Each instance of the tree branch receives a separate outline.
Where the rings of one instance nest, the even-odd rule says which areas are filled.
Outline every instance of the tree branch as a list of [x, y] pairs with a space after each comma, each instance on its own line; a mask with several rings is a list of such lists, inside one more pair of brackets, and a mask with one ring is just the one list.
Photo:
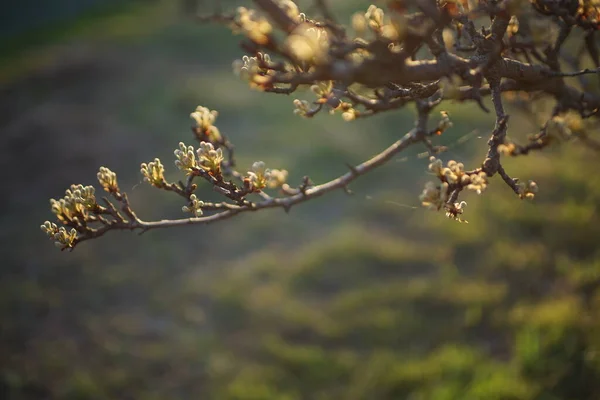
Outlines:
[[77, 244], [87, 240], [99, 237], [112, 230], [138, 230], [142, 233], [150, 230], [189, 225], [205, 225], [231, 218], [239, 214], [273, 208], [282, 208], [287, 211], [293, 206], [313, 199], [339, 189], [345, 190], [350, 183], [359, 177], [383, 165], [397, 154], [419, 140], [414, 129], [384, 150], [370, 159], [352, 168], [350, 172], [323, 184], [312, 187], [288, 197], [272, 198], [260, 202], [247, 204], [240, 206], [228, 206], [227, 210], [208, 216], [171, 220], [145, 221], [136, 217], [128, 221], [122, 221], [107, 225], [75, 240], [71, 248]]

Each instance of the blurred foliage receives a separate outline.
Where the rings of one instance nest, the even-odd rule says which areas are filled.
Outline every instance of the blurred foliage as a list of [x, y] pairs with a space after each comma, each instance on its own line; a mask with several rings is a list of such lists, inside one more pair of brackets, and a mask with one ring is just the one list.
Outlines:
[[[53, 73], [45, 76], [46, 63], [32, 65], [5, 86], [1, 99], [3, 106], [3, 168], [28, 157], [39, 162], [5, 178], [6, 187], [15, 188], [3, 198], [0, 297], [0, 398], [21, 400], [52, 399], [330, 399], [481, 399], [592, 400], [600, 398], [600, 215], [600, 180], [597, 155], [574, 142], [506, 163], [510, 173], [538, 181], [541, 191], [532, 204], [521, 202], [497, 179], [481, 199], [471, 194], [465, 216], [470, 224], [458, 224], [426, 210], [412, 208], [426, 175], [426, 160], [415, 156], [417, 148], [353, 186], [354, 197], [339, 193], [292, 210], [290, 215], [274, 212], [248, 216], [220, 225], [137, 235], [113, 235], [81, 246], [71, 254], [57, 254], [36, 227], [48, 212], [39, 199], [58, 195], [72, 179], [91, 180], [100, 162], [115, 166], [142, 216], [175, 213], [182, 207], [174, 198], [151, 200], [150, 188], [139, 187], [138, 164], [158, 156], [167, 159], [179, 140], [189, 140], [187, 115], [199, 103], [221, 111], [219, 128], [237, 144], [240, 166], [259, 158], [290, 171], [296, 182], [306, 173], [318, 182], [345, 171], [344, 163], [364, 160], [411, 127], [411, 110], [348, 124], [329, 117], [308, 121], [293, 118], [291, 99], [249, 91], [228, 72], [229, 62], [241, 54], [226, 30], [179, 21], [147, 27], [147, 15], [174, 15], [171, 2], [158, 2], [123, 23], [144, 25], [147, 32], [134, 39], [104, 35], [101, 47], [76, 65], [76, 75], [69, 63], [81, 50], [34, 49], [52, 55]], [[455, 126], [439, 139], [451, 149], [445, 157], [472, 155], [478, 161], [492, 120], [468, 105], [450, 108]], [[512, 109], [511, 126], [532, 127]], [[104, 19], [86, 29], [102, 31]]]
[[[424, 239], [416, 241], [404, 233], [364, 231], [357, 225], [339, 227], [325, 241], [296, 250], [291, 258], [288, 251], [276, 254], [269, 250], [223, 272], [205, 283], [205, 291], [217, 313], [207, 315], [223, 350], [215, 349], [210, 362], [213, 382], [228, 382], [228, 386], [217, 385], [214, 398], [242, 398], [257, 387], [276, 387], [280, 392], [262, 393], [259, 398], [360, 398], [473, 399], [594, 399], [600, 397], [598, 347], [600, 343], [597, 317], [599, 257], [596, 238], [600, 237], [596, 208], [600, 198], [595, 195], [577, 202], [587, 211], [586, 224], [578, 224], [573, 204], [558, 193], [566, 193], [570, 185], [583, 185], [589, 194], [599, 183], [581, 174], [558, 174], [552, 170], [537, 176], [556, 186], [556, 198], [542, 197], [533, 205], [522, 205], [500, 192], [494, 203], [481, 202], [469, 210], [473, 219], [485, 219], [487, 228], [479, 228], [476, 236], [463, 240], [452, 233], [471, 227], [436, 221], [432, 224], [412, 222], [411, 231]], [[557, 168], [575, 171], [594, 158], [577, 148], [551, 154], [558, 159]], [[536, 156], [516, 163], [515, 168], [536, 173]], [[442, 238], [427, 238], [424, 234], [442, 231]], [[202, 283], [190, 281], [192, 292]], [[248, 390], [239, 390], [242, 381]]]

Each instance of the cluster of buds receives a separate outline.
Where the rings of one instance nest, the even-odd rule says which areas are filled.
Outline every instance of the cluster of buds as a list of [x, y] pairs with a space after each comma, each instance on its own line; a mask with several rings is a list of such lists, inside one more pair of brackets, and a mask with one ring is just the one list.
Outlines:
[[488, 181], [487, 176], [485, 172], [482, 171], [475, 174], [470, 175], [470, 182], [467, 186], [467, 189], [475, 191], [477, 194], [481, 194], [487, 187]]
[[142, 163], [140, 171], [143, 176], [144, 181], [148, 183], [153, 186], [160, 188], [165, 185], [164, 171], [164, 167], [161, 163], [160, 159], [156, 158], [155, 157], [154, 161], [147, 163]]
[[572, 134], [571, 130], [563, 117], [556, 116], [551, 119], [547, 121], [545, 128], [546, 133], [549, 137], [562, 139], [566, 140], [570, 138]]
[[383, 10], [374, 5], [370, 5], [365, 14], [355, 13], [352, 18], [352, 26], [356, 33], [361, 36], [365, 34], [367, 28], [378, 36], [385, 38], [392, 41], [398, 40], [401, 36], [402, 31], [401, 24], [394, 23], [394, 21], [390, 22], [385, 22], [385, 14]]
[[428, 170], [433, 173], [440, 178], [444, 177], [445, 175], [445, 170], [443, 166], [443, 163], [441, 159], [437, 159], [433, 156], [429, 159], [430, 163], [428, 166]]
[[325, 29], [312, 26], [309, 24], [300, 24], [286, 40], [286, 47], [297, 61], [304, 62], [311, 64], [320, 64], [326, 61], [330, 43], [328, 35]]
[[518, 185], [518, 193], [520, 198], [523, 199], [533, 199], [538, 191], [538, 187], [536, 183], [536, 182], [530, 180], [526, 183], [521, 181]]
[[448, 129], [452, 127], [453, 125], [452, 121], [450, 119], [449, 115], [447, 111], [442, 111], [440, 112], [441, 116], [441, 120], [440, 120], [436, 129], [435, 134], [440, 135]]
[[507, 139], [504, 143], [499, 145], [498, 148], [499, 153], [505, 156], [512, 156], [517, 149], [517, 146], [512, 142]]
[[[224, 160], [223, 152], [221, 148], [216, 149], [212, 143], [204, 141], [200, 143], [198, 150], [195, 150], [193, 146], [187, 146], [182, 142], [179, 143], [179, 148], [174, 151], [174, 154], [176, 158], [175, 163], [178, 169], [184, 171], [187, 175], [191, 175], [199, 167], [207, 171], [213, 176], [217, 176], [221, 174], [221, 164]], [[142, 167], [142, 173], [146, 176], [148, 169]]]
[[197, 168], [198, 164], [196, 160], [195, 151], [193, 146], [187, 146], [182, 142], [179, 143], [179, 148], [174, 151], [174, 154], [176, 158], [175, 163], [176, 167], [182, 171], [186, 172], [186, 175], [191, 175], [196, 167]]
[[310, 103], [308, 101], [304, 100], [294, 99], [293, 104], [295, 108], [294, 110], [294, 114], [299, 115], [303, 117], [307, 117], [311, 115], [312, 110], [311, 109]]
[[468, 189], [475, 191], [480, 194], [487, 188], [487, 175], [483, 172], [467, 174], [462, 163], [451, 160], [447, 163], [447, 167], [443, 167], [443, 161], [432, 156], [428, 167], [429, 171], [436, 175], [441, 181], [453, 185], [459, 185]]
[[259, 52], [256, 57], [243, 56], [241, 60], [235, 60], [232, 65], [235, 74], [242, 79], [248, 81], [251, 88], [262, 90], [270, 87], [270, 79], [268, 75], [273, 74], [273, 70], [265, 67], [270, 64], [271, 60], [268, 54]]
[[364, 15], [365, 19], [368, 23], [369, 28], [375, 31], [380, 30], [384, 25], [384, 19], [385, 15], [383, 9], [379, 8], [374, 5], [370, 5], [367, 10], [367, 11]]
[[332, 111], [338, 108], [341, 104], [340, 99], [334, 94], [333, 89], [333, 81], [329, 80], [328, 81], [318, 82], [320, 83], [311, 86], [311, 90], [317, 97], [316, 103], [321, 104], [326, 104], [331, 107]]
[[288, 170], [272, 169], [271, 168], [268, 178], [267, 186], [272, 189], [276, 188], [281, 187], [287, 182], [288, 174]]
[[252, 191], [259, 191], [265, 188], [268, 184], [271, 179], [271, 170], [266, 168], [265, 162], [258, 161], [253, 163], [251, 167], [251, 171], [248, 171], [248, 175], [245, 181]]
[[45, 221], [43, 225], [40, 226], [41, 230], [47, 234], [50, 239], [55, 241], [55, 246], [62, 249], [68, 248], [72, 248], [77, 238], [77, 232], [73, 227], [69, 231], [64, 227], [59, 227], [55, 224], [49, 221]]
[[[72, 185], [65, 192], [65, 197], [58, 199], [50, 199], [50, 207], [57, 220], [63, 224], [70, 226], [70, 230], [66, 227], [59, 227], [54, 223], [49, 221], [45, 221], [41, 228], [48, 236], [51, 239], [55, 241], [55, 245], [61, 249], [72, 248], [77, 240], [78, 236], [78, 230], [83, 231], [90, 229], [88, 224], [100, 221], [105, 224], [107, 221], [99, 216], [107, 211], [97, 203], [95, 188], [90, 185], [86, 186], [80, 184], [76, 185]], [[120, 198], [120, 194], [116, 174], [106, 167], [100, 167], [97, 177], [100, 184], [104, 190]]]
[[[333, 86], [333, 81], [329, 80], [327, 81], [322, 81], [315, 84], [310, 87], [311, 91], [320, 99], [327, 99], [330, 95], [331, 97]], [[323, 103], [327, 101], [319, 101]]]
[[257, 192], [267, 187], [272, 189], [284, 186], [286, 183], [288, 175], [288, 170], [268, 169], [263, 161], [257, 161], [252, 164], [251, 170], [247, 172], [247, 175], [244, 179], [244, 184], [247, 190], [251, 192]]
[[427, 182], [423, 191], [419, 198], [423, 206], [433, 210], [440, 210], [444, 205], [448, 199], [448, 183], [444, 182], [437, 183], [430, 181]]
[[251, 40], [258, 44], [264, 45], [269, 42], [269, 35], [273, 32], [273, 27], [265, 17], [261, 16], [254, 10], [250, 10], [244, 7], [237, 7], [236, 14], [234, 20], [234, 24], [232, 27], [233, 32], [236, 33], [240, 32], [246, 35]]
[[428, 182], [419, 198], [422, 205], [430, 209], [439, 210], [443, 207], [445, 208], [447, 217], [459, 222], [463, 222], [468, 223], [459, 217], [463, 214], [466, 202], [449, 202], [449, 196], [450, 192], [464, 188], [475, 191], [479, 195], [486, 189], [488, 182], [486, 173], [482, 171], [477, 171], [469, 172], [465, 171], [463, 164], [451, 159], [445, 167], [441, 160], [432, 156], [429, 160], [430, 162], [428, 169], [439, 179], [440, 183]]
[[460, 201], [462, 202], [457, 202], [453, 204], [446, 205], [446, 217], [447, 217], [461, 223], [467, 223], [469, 222], [459, 217], [462, 215], [464, 211], [464, 207], [468, 204], [464, 201]]
[[206, 142], [201, 142], [197, 151], [198, 158], [199, 160], [198, 165], [205, 170], [210, 174], [214, 176], [220, 176], [221, 172], [221, 164], [224, 160], [223, 152], [221, 148], [215, 149], [212, 143]]
[[317, 107], [313, 109], [308, 101], [296, 99], [293, 101], [294, 107], [294, 114], [308, 118], [312, 117], [318, 111], [322, 105], [326, 105], [330, 107], [330, 115], [340, 110], [342, 113], [342, 118], [346, 121], [351, 121], [360, 116], [360, 112], [352, 107], [351, 103], [341, 101], [334, 93], [333, 86], [331, 81], [326, 81], [311, 86], [311, 91], [316, 94], [318, 98], [315, 103]]
[[465, 174], [464, 168], [464, 164], [457, 162], [454, 160], [450, 160], [447, 164], [447, 168], [444, 169], [444, 175], [447, 182], [451, 184], [459, 184], [464, 185], [470, 181], [469, 175]]
[[[356, 118], [360, 116], [360, 112], [352, 107], [347, 107], [342, 114], [342, 119], [347, 122], [355, 120]], [[349, 103], [345, 103], [343, 104], [347, 104]]]
[[213, 125], [218, 115], [218, 112], [214, 110], [210, 110], [207, 108], [199, 105], [194, 112], [189, 115], [196, 122], [195, 131], [196, 134], [200, 140], [207, 140], [214, 143], [221, 140], [221, 136], [217, 127]]
[[202, 206], [203, 208], [205, 204], [203, 201], [199, 200], [195, 194], [191, 194], [189, 198], [189, 204], [182, 207], [182, 211], [188, 213], [192, 213], [195, 217], [199, 217], [203, 215], [203, 213]]
[[[84, 186], [80, 184], [78, 185], [72, 185], [70, 190], [72, 198], [76, 201], [84, 206], [88, 210], [94, 209], [97, 205], [95, 195], [95, 189], [92, 185]], [[69, 195], [69, 189], [65, 192]]]
[[[52, 212], [60, 223], [70, 226], [70, 230], [66, 227], [59, 227], [54, 223], [46, 220], [40, 228], [46, 233], [50, 239], [54, 240], [57, 247], [64, 249], [73, 247], [78, 237], [78, 230], [83, 231], [89, 229], [88, 224], [99, 221], [106, 223], [106, 220], [100, 218], [100, 214], [104, 213], [106, 210], [97, 203], [95, 188], [91, 185], [86, 186], [80, 184], [76, 185], [72, 185], [65, 192], [65, 197], [58, 199], [50, 199], [50, 207]], [[104, 190], [116, 196], [120, 196], [116, 174], [106, 167], [100, 167], [97, 177], [100, 184]]]
[[91, 186], [73, 185], [65, 191], [65, 196], [59, 200], [51, 199], [50, 198], [51, 210], [56, 216], [58, 220], [64, 223], [73, 222], [83, 222], [87, 218], [88, 212], [97, 206], [95, 195], [95, 189]]
[[97, 178], [100, 184], [104, 190], [110, 193], [116, 193], [120, 191], [118, 186], [116, 173], [115, 173], [106, 167], [100, 167], [97, 174]]
[[583, 120], [580, 115], [574, 112], [570, 112], [563, 115], [555, 116], [546, 123], [545, 129], [548, 136], [565, 140], [567, 140], [571, 138], [573, 134], [582, 133], [585, 129]]

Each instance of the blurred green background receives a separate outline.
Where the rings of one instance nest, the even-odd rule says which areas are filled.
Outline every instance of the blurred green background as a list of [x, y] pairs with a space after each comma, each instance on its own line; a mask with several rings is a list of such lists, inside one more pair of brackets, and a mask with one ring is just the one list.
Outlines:
[[[227, 28], [195, 23], [189, 10], [194, 1], [60, 1], [41, 5], [31, 1], [15, 2], [6, 14], [0, 52], [0, 163], [3, 173], [1, 204], [0, 355], [0, 399], [256, 399], [441, 399], [600, 399], [600, 216], [600, 163], [596, 154], [573, 142], [506, 163], [510, 175], [537, 181], [542, 191], [532, 203], [521, 202], [496, 178], [485, 195], [465, 194], [467, 224], [458, 224], [418, 206], [418, 195], [427, 179], [427, 159], [415, 156], [425, 149], [416, 147], [351, 186], [354, 196], [338, 192], [293, 208], [288, 216], [280, 209], [248, 214], [212, 226], [153, 231], [142, 236], [120, 231], [80, 245], [73, 253], [57, 251], [38, 226], [51, 216], [47, 198], [59, 198], [71, 183], [95, 184], [96, 169], [103, 164], [114, 170], [141, 218], [181, 217], [181, 199], [140, 184], [139, 164], [160, 156], [171, 179], [178, 177], [171, 156], [179, 141], [192, 144], [189, 114], [199, 104], [221, 112], [216, 125], [235, 143], [240, 167], [262, 159], [271, 167], [288, 169], [292, 185], [308, 174], [317, 184], [331, 179], [395, 141], [413, 126], [414, 107], [347, 124], [337, 116], [320, 115], [310, 121], [293, 116], [292, 98], [251, 91], [231, 73], [231, 62], [244, 54]], [[471, 105], [447, 104], [455, 125], [437, 140], [451, 148], [442, 158], [460, 159], [471, 167], [481, 160], [493, 119]], [[511, 134], [522, 140], [537, 127], [511, 107]], [[336, 1], [343, 16], [368, 8], [367, 1]]]

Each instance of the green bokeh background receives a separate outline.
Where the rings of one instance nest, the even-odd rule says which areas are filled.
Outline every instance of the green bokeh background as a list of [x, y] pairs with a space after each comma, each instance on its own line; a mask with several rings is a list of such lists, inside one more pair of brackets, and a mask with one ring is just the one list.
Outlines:
[[[244, 55], [226, 27], [196, 24], [182, 1], [153, 0], [98, 3], [70, 14], [55, 3], [57, 18], [35, 20], [18, 34], [5, 35], [0, 46], [0, 164], [2, 168], [0, 300], [0, 399], [411, 399], [543, 399], [600, 399], [600, 215], [600, 165], [597, 154], [574, 142], [505, 163], [510, 175], [537, 181], [542, 191], [533, 203], [521, 202], [496, 178], [485, 195], [465, 194], [467, 224], [459, 224], [419, 207], [417, 196], [429, 178], [418, 145], [352, 185], [353, 196], [338, 192], [293, 208], [288, 215], [279, 209], [253, 213], [212, 225], [149, 232], [143, 236], [118, 231], [80, 245], [73, 253], [58, 252], [37, 227], [50, 216], [48, 197], [58, 198], [71, 183], [93, 184], [100, 164], [115, 170], [137, 213], [145, 219], [181, 216], [181, 199], [141, 184], [139, 164], [160, 156], [171, 180], [179, 178], [171, 156], [179, 141], [192, 144], [189, 114], [199, 104], [220, 111], [217, 126], [235, 143], [240, 167], [261, 159], [271, 167], [288, 169], [292, 185], [308, 174], [318, 184], [346, 172], [345, 163], [357, 164], [393, 142], [413, 126], [413, 107], [348, 124], [329, 114], [306, 120], [293, 116], [292, 97], [253, 92], [231, 74], [231, 61]], [[481, 160], [493, 119], [469, 104], [446, 104], [455, 125], [436, 141], [450, 147], [443, 159], [459, 159], [472, 166]], [[522, 140], [538, 127], [511, 107], [511, 134]], [[344, 17], [369, 5], [361, 1], [337, 1], [336, 6]], [[200, 188], [200, 197], [212, 195], [209, 188]]]

